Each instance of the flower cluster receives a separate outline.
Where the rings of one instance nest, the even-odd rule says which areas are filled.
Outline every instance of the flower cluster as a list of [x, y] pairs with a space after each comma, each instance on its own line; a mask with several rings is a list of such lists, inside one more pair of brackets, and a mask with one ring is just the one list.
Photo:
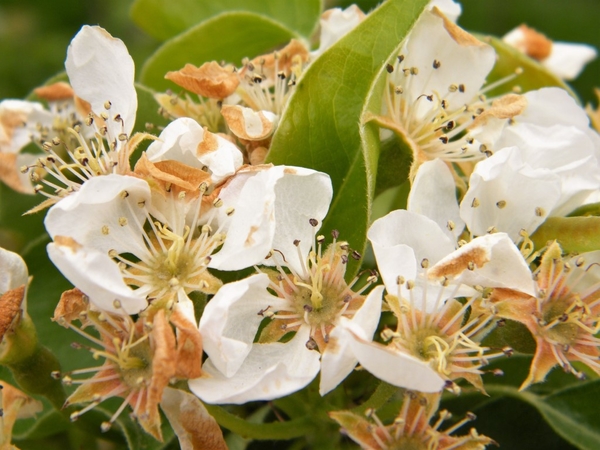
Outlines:
[[[567, 90], [554, 86], [520, 93], [519, 80], [528, 74], [520, 68], [502, 78], [488, 79], [498, 57], [494, 47], [455, 24], [461, 8], [451, 0], [432, 0], [380, 71], [371, 95], [378, 106], [363, 115], [361, 126], [376, 124], [381, 141], [410, 156], [405, 209], [389, 210], [371, 223], [366, 234], [374, 258], [363, 260], [363, 243], [345, 242], [328, 213], [332, 202], [341, 201], [328, 174], [305, 167], [267, 164], [269, 150], [283, 120], [293, 121], [292, 101], [312, 65], [370, 17], [355, 7], [327, 11], [321, 18], [320, 47], [311, 51], [309, 43], [295, 39], [279, 50], [244, 60], [241, 66], [211, 61], [164, 74], [185, 92], [155, 93], [156, 107], [169, 122], [154, 135], [135, 126], [138, 104], [133, 61], [123, 43], [99, 27], [84, 26], [70, 44], [65, 65], [68, 80], [36, 89], [40, 102], [6, 100], [0, 103], [0, 178], [14, 190], [46, 197], [32, 212], [45, 211], [44, 225], [50, 238], [46, 254], [74, 288], [63, 293], [52, 320], [88, 339], [93, 358], [105, 360], [101, 365], [52, 374], [66, 385], [79, 385], [63, 405], [88, 404], [69, 413], [72, 421], [110, 397], [122, 397], [123, 403], [101, 427], [106, 432], [128, 406], [144, 431], [162, 441], [160, 406], [185, 448], [225, 448], [223, 435], [203, 404], [239, 404], [277, 399], [304, 389], [319, 375], [318, 396], [325, 396], [359, 370], [405, 392], [389, 425], [370, 408], [366, 418], [350, 410], [350, 401], [328, 414], [362, 448], [482, 449], [495, 441], [473, 430], [461, 438], [450, 434], [475, 417], [471, 414], [444, 432], [439, 427], [451, 414], [438, 410], [443, 391], [452, 397], [467, 389], [487, 393], [483, 376], [490, 361], [513, 355], [518, 342], [497, 346], [486, 339], [506, 320], [524, 325], [537, 345], [523, 389], [543, 381], [556, 365], [582, 379], [586, 372], [600, 374], [600, 249], [587, 243], [573, 250], [554, 222], [568, 226], [570, 215], [598, 203], [600, 188], [600, 135], [591, 127], [589, 117]], [[10, 329], [26, 311], [27, 272], [21, 260], [6, 251], [0, 277], [3, 329]], [[559, 58], [564, 48], [525, 26], [504, 39], [567, 79], [578, 71]], [[595, 53], [582, 49], [582, 59], [572, 63], [579, 68]], [[20, 151], [30, 143], [39, 145], [39, 153]], [[535, 239], [541, 229], [550, 240]]]

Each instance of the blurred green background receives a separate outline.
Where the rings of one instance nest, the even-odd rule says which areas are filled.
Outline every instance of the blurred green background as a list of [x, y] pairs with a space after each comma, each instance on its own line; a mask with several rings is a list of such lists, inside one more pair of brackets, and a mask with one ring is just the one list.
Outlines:
[[[129, 16], [129, 9], [134, 0], [105, 0], [101, 1], [65, 0], [0, 0], [0, 98], [18, 98], [26, 96], [32, 89], [62, 70], [67, 47], [72, 37], [83, 24], [99, 24], [125, 42], [138, 66], [161, 44], [135, 27]], [[562, 0], [461, 0], [463, 10], [459, 23], [468, 30], [492, 34], [500, 36], [522, 23], [527, 23], [555, 40], [588, 43], [600, 50], [600, 35], [597, 22], [600, 18], [600, 0], [571, 0], [567, 2]], [[592, 87], [600, 85], [600, 59], [589, 65], [572, 85], [585, 102], [595, 101]], [[358, 4], [367, 12], [377, 4], [378, 0], [357, 0]], [[327, 6], [337, 5], [344, 6], [354, 2], [347, 0], [326, 0]]]

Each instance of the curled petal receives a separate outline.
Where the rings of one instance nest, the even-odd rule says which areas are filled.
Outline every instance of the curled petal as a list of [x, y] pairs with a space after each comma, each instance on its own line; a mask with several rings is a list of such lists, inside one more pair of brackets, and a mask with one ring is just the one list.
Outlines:
[[318, 372], [320, 365], [318, 352], [306, 349], [306, 343], [309, 338], [309, 327], [301, 327], [294, 337], [287, 343], [253, 344], [253, 348], [240, 368], [233, 377], [226, 377], [215, 368], [209, 358], [203, 366], [204, 374], [201, 378], [189, 381], [190, 390], [207, 403], [227, 403], [240, 404], [257, 400], [270, 400], [284, 396], [301, 389], [311, 382]]
[[201, 67], [196, 67], [191, 64], [186, 64], [184, 68], [177, 71], [171, 71], [166, 74], [165, 78], [175, 83], [189, 91], [208, 98], [223, 99], [231, 95], [235, 90], [239, 84], [239, 80], [233, 69], [233, 66], [224, 67], [213, 61], [204, 63]]
[[238, 138], [251, 141], [258, 141], [263, 140], [272, 135], [276, 127], [278, 120], [278, 116], [268, 111], [255, 111], [249, 108], [236, 105], [223, 105], [221, 112], [229, 128]]
[[209, 356], [214, 366], [227, 377], [233, 376], [238, 370], [251, 350], [253, 341], [259, 326], [264, 317], [258, 313], [270, 306], [275, 306], [279, 300], [268, 293], [269, 277], [265, 274], [258, 274], [237, 282], [225, 284], [210, 301], [203, 312], [199, 328], [204, 340], [204, 349]]

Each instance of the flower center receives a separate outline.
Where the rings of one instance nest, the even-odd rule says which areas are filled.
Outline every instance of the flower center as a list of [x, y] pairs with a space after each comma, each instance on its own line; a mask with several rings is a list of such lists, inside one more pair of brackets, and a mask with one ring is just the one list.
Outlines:
[[[304, 264], [303, 274], [289, 273], [278, 267], [278, 272], [270, 275], [271, 281], [269, 287], [277, 296], [284, 300], [278, 310], [264, 310], [258, 313], [273, 320], [271, 326], [283, 332], [295, 331], [302, 326], [308, 326], [310, 330], [310, 339], [306, 344], [308, 348], [322, 351], [329, 341], [329, 334], [341, 316], [352, 317], [364, 301], [363, 291], [377, 279], [373, 274], [358, 292], [351, 290], [358, 277], [348, 284], [344, 278], [349, 251], [347, 242], [336, 242], [338, 232], [333, 231], [334, 241], [323, 254], [322, 250], [323, 236], [317, 236], [315, 249], [311, 250]], [[357, 253], [353, 252], [353, 257], [361, 257]], [[270, 333], [271, 339], [279, 335]]]

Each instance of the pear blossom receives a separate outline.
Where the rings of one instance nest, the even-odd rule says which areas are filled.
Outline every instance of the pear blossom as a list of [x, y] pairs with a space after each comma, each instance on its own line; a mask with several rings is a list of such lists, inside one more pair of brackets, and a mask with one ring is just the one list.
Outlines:
[[585, 44], [561, 42], [554, 42], [538, 31], [523, 24], [516, 28], [510, 31], [503, 37], [503, 41], [516, 48], [526, 55], [539, 62], [552, 73], [565, 80], [573, 80], [579, 75], [587, 63], [593, 60], [597, 57], [597, 50], [591, 46]]
[[[209, 357], [204, 366], [206, 375], [189, 383], [190, 389], [203, 400], [212, 403], [242, 403], [247, 401], [273, 399], [301, 389], [321, 371], [320, 392], [322, 396], [338, 385], [352, 371], [357, 361], [337, 326], [346, 319], [367, 336], [372, 336], [378, 323], [381, 307], [382, 286], [375, 288], [365, 297], [360, 293], [377, 278], [371, 275], [364, 287], [356, 292], [352, 288], [357, 279], [348, 284], [343, 280], [349, 251], [347, 242], [337, 242], [337, 233], [333, 232], [334, 242], [322, 252], [323, 236], [316, 236], [316, 245], [305, 253], [301, 240], [296, 240], [289, 253], [283, 248], [274, 247], [272, 258], [277, 258], [277, 270], [265, 270], [246, 279], [223, 286], [207, 306], [200, 321], [200, 331], [204, 337], [205, 349]], [[255, 343], [254, 338], [264, 320], [266, 324]], [[289, 332], [295, 332], [288, 342], [280, 340]], [[314, 218], [309, 222], [312, 227], [319, 226]]]
[[424, 12], [406, 39], [394, 61], [385, 67], [388, 73], [384, 95], [384, 105], [381, 115], [370, 117], [384, 127], [395, 132], [406, 144], [413, 155], [413, 165], [410, 178], [414, 178], [418, 166], [427, 160], [441, 158], [448, 162], [480, 159], [485, 157], [480, 148], [481, 143], [468, 132], [475, 117], [483, 112], [492, 101], [482, 95], [496, 85], [482, 87], [495, 62], [495, 53], [492, 47], [480, 41], [453, 23], [437, 6], [433, 5], [432, 9]]
[[466, 450], [482, 450], [489, 444], [495, 443], [490, 438], [478, 434], [473, 428], [466, 436], [452, 436], [451, 434], [468, 422], [475, 420], [476, 416], [468, 411], [465, 418], [444, 431], [440, 430], [441, 424], [452, 416], [448, 411], [444, 410], [439, 411], [437, 421], [431, 424], [432, 419], [438, 410], [441, 396], [437, 394], [427, 394], [411, 391], [405, 391], [401, 410], [393, 422], [386, 426], [372, 409], [367, 410], [364, 417], [349, 411], [335, 411], [329, 413], [330, 417], [340, 424], [345, 432], [349, 436], [364, 449], [375, 450], [385, 450], [397, 448], [423, 448], [441, 450], [461, 449]]
[[[102, 423], [101, 429], [106, 432], [127, 406], [131, 406], [133, 415], [147, 433], [162, 441], [161, 422], [158, 406], [169, 383], [174, 379], [184, 379], [196, 377], [201, 373], [201, 338], [193, 321], [189, 320], [181, 309], [176, 307], [171, 309], [157, 308], [147, 310], [135, 321], [127, 314], [102, 311], [89, 304], [88, 299], [81, 291], [74, 289], [63, 294], [54, 314], [54, 320], [61, 325], [75, 331], [93, 344], [91, 351], [95, 359], [104, 358], [103, 365], [63, 373], [55, 372], [51, 375], [69, 385], [80, 385], [66, 400], [64, 407], [81, 403], [89, 403], [83, 409], [73, 412], [70, 417], [73, 421], [110, 397], [120, 397], [125, 400], [108, 421]], [[89, 326], [94, 327], [100, 335], [98, 339], [82, 329]], [[73, 325], [74, 320], [80, 321], [81, 327]], [[79, 378], [93, 373], [91, 379]], [[173, 330], [171, 324], [177, 328], [177, 336]]]
[[[113, 37], [101, 27], [84, 26], [73, 39], [68, 49], [65, 64], [77, 108], [84, 124], [76, 123], [63, 127], [60, 134], [52, 135], [52, 131], [47, 132], [47, 140], [41, 143], [46, 156], [38, 157], [36, 162], [26, 166], [36, 191], [50, 198], [46, 204], [51, 204], [79, 188], [86, 180], [96, 176], [114, 173], [126, 173], [129, 169], [129, 156], [139, 142], [139, 138], [131, 140], [131, 135], [135, 122], [137, 106], [137, 96], [134, 84], [134, 63], [122, 41]], [[41, 169], [45, 174], [38, 174]], [[52, 189], [46, 192], [45, 187]]]
[[[90, 297], [91, 302], [108, 311], [114, 311], [120, 308], [131, 314], [137, 313], [154, 301], [178, 301], [194, 312], [187, 294], [194, 291], [214, 294], [222, 283], [207, 269], [239, 270], [262, 261], [287, 231], [295, 228], [289, 224], [305, 214], [302, 202], [308, 207], [314, 204], [328, 204], [331, 190], [329, 178], [324, 174], [301, 168], [265, 166], [242, 171], [217, 188], [210, 183], [210, 173], [174, 160], [160, 160], [161, 153], [187, 157], [181, 146], [184, 138], [194, 140], [191, 133], [184, 132], [171, 147], [167, 142], [150, 155], [158, 160], [153, 164], [144, 154], [137, 164], [133, 176], [113, 174], [88, 180], [79, 190], [51, 208], [46, 217], [45, 225], [54, 242], [48, 245], [49, 256], [68, 279]], [[216, 159], [219, 164], [228, 160], [235, 167], [235, 159], [226, 147]], [[309, 195], [312, 191], [322, 193], [322, 188], [329, 189], [329, 195], [314, 202]], [[173, 123], [173, 129], [182, 125], [187, 129], [185, 123]], [[86, 222], [80, 224], [79, 217], [87, 217]]]
[[529, 329], [536, 343], [536, 350], [528, 376], [521, 386], [523, 390], [532, 384], [544, 381], [551, 369], [557, 365], [581, 379], [586, 376], [571, 363], [580, 362], [599, 375], [600, 339], [596, 336], [600, 328], [600, 273], [598, 266], [600, 259], [600, 252], [594, 251], [569, 258], [563, 257], [561, 247], [554, 241], [548, 247], [542, 256], [540, 264], [534, 273], [536, 284], [534, 294], [526, 294], [516, 289], [495, 289], [489, 299], [493, 303], [499, 317], [514, 320], [523, 324]]
[[521, 107], [510, 119], [495, 117], [494, 106], [477, 119], [482, 122], [480, 138], [486, 142], [489, 157], [476, 165], [470, 178], [469, 187], [461, 203], [460, 215], [474, 235], [481, 235], [491, 229], [506, 232], [517, 242], [523, 229], [529, 235], [550, 216], [564, 216], [588, 200], [600, 187], [600, 136], [589, 125], [589, 120], [585, 113], [565, 91], [557, 88], [546, 88], [526, 93], [520, 99]]
[[[533, 282], [525, 260], [513, 242], [503, 232], [478, 238], [457, 248], [457, 243], [452, 241], [437, 223], [426, 217], [409, 211], [397, 210], [374, 222], [368, 233], [387, 292], [386, 301], [398, 320], [396, 330], [384, 330], [382, 337], [391, 343], [385, 346], [368, 340], [350, 326], [345, 327], [352, 337], [351, 346], [362, 366], [381, 379], [395, 385], [426, 392], [435, 392], [442, 389], [445, 383], [456, 388], [452, 381], [459, 378], [464, 378], [483, 391], [480, 368], [491, 358], [512, 352], [509, 348], [497, 353], [489, 353], [490, 348], [482, 347], [478, 343], [488, 327], [493, 324], [493, 311], [488, 307], [480, 288], [518, 286], [525, 291], [533, 292]], [[465, 296], [467, 300], [464, 305], [454, 299]], [[473, 309], [467, 321], [464, 316], [469, 307]]]

